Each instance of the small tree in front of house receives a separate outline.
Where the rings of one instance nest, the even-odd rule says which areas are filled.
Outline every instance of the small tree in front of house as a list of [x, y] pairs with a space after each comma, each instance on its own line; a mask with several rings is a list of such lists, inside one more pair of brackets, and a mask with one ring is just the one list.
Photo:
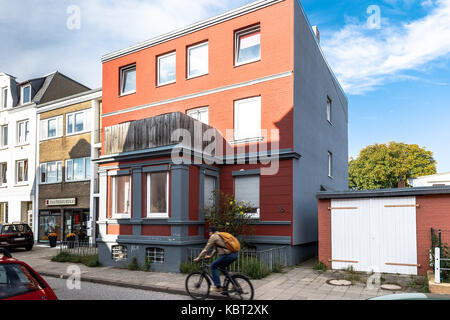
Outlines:
[[217, 204], [215, 200], [211, 206], [204, 208], [205, 219], [210, 226], [215, 226], [222, 232], [228, 232], [241, 240], [241, 235], [252, 233], [253, 229], [251, 226], [251, 221], [252, 219], [250, 213], [255, 212], [255, 208], [251, 206], [251, 204], [243, 202], [239, 202], [233, 197], [220, 191], [214, 191], [212, 195], [213, 199], [219, 199]]

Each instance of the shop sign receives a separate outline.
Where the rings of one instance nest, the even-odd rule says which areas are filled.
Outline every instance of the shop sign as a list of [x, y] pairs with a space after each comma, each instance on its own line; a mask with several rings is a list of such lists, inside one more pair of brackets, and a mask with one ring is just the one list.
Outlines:
[[63, 206], [76, 205], [76, 198], [69, 198], [65, 199], [47, 199], [46, 201], [46, 205], [49, 206]]

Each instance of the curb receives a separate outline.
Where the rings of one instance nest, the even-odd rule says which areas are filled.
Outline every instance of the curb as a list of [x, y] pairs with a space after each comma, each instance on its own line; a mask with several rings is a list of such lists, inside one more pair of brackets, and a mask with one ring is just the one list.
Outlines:
[[[83, 278], [82, 281], [87, 282], [113, 286], [127, 288], [135, 289], [165, 293], [181, 295], [189, 296], [185, 290], [174, 289], [154, 286], [142, 285], [134, 284], [123, 282], [113, 282], [113, 281], [96, 278]], [[41, 272], [36, 270], [41, 276], [57, 278], [58, 279], [68, 279], [69, 277], [68, 275], [58, 274], [46, 272]]]

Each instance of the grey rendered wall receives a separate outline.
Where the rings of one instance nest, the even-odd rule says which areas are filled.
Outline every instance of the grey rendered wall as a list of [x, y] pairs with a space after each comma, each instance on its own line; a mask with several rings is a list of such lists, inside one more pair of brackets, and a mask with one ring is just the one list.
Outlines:
[[[293, 170], [294, 176], [293, 186], [294, 190], [293, 244], [297, 245], [317, 241], [317, 203], [316, 194], [320, 189], [322, 185], [329, 190], [346, 190], [348, 186], [348, 102], [340, 88], [333, 78], [321, 53], [300, 5], [295, 0], [294, 9], [294, 151], [301, 155], [300, 160], [294, 160]], [[332, 125], [327, 121], [326, 110], [327, 95], [332, 101]], [[328, 151], [333, 153], [333, 178], [328, 178]]]

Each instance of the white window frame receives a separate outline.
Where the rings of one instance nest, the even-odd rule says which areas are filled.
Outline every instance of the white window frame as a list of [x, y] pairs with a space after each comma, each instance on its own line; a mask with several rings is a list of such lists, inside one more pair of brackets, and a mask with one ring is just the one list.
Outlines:
[[[261, 133], [261, 125], [262, 103], [261, 96], [256, 96], [258, 97], [253, 97], [244, 99], [236, 100], [234, 102], [234, 139], [233, 143], [241, 143], [254, 141], [258, 141], [262, 140]], [[250, 102], [254, 101], [259, 103], [259, 114], [255, 115], [255, 120], [259, 125], [258, 133], [251, 137], [241, 137], [239, 123], [239, 118], [238, 105]]]
[[[17, 121], [17, 145], [21, 145], [28, 144], [29, 142], [30, 126], [30, 122], [28, 118], [27, 120], [25, 120]], [[24, 124], [25, 136], [23, 141], [21, 138], [21, 132], [20, 127], [21, 129], [21, 124]], [[28, 128], [28, 132], [27, 130]]]
[[[90, 170], [91, 169], [87, 170], [87, 163], [91, 161], [91, 157], [85, 157], [81, 158], [67, 159], [65, 162], [65, 181], [68, 182], [75, 182], [86, 181], [90, 180]], [[84, 162], [84, 175], [83, 179], [77, 180], [75, 179], [74, 168], [74, 160], [78, 160], [83, 158]], [[68, 170], [69, 166], [67, 165], [72, 162], [72, 178], [73, 179], [69, 180], [69, 174]], [[89, 168], [91, 167], [90, 165]]]
[[[25, 159], [21, 160], [16, 160], [15, 167], [16, 174], [15, 175], [16, 181], [16, 185], [19, 185], [28, 184], [28, 176], [29, 166], [28, 159]], [[23, 176], [24, 180], [23, 181], [19, 181], [18, 176], [19, 178], [19, 164], [22, 163], [23, 163], [23, 169], [24, 167]], [[25, 172], [25, 162], [27, 162], [27, 169]], [[25, 177], [27, 178], [25, 181]]]
[[163, 248], [153, 247], [149, 247], [147, 248], [146, 249], [146, 256], [148, 260], [150, 263], [159, 264], [164, 264], [165, 260], [165, 251]]
[[328, 176], [329, 178], [333, 178], [333, 153], [329, 151], [328, 152]]
[[258, 194], [259, 199], [259, 206], [260, 207], [256, 208], [256, 212], [247, 213], [248, 217], [249, 215], [251, 219], [259, 219], [260, 217], [261, 196], [261, 176], [258, 174], [254, 174], [250, 175], [246, 175], [238, 176], [233, 177], [234, 189], [236, 194], [236, 179], [250, 177], [258, 177], [259, 179], [259, 191], [258, 189], [259, 195]]
[[[90, 132], [90, 118], [91, 114], [90, 109], [86, 109], [82, 110], [66, 114], [66, 136], [70, 136], [87, 133]], [[82, 114], [84, 115], [83, 126], [83, 130], [81, 131], [75, 131], [76, 123], [75, 121], [78, 114]], [[69, 116], [73, 116], [73, 132], [69, 132]]]
[[[32, 92], [31, 84], [27, 84], [29, 85], [25, 85], [21, 87], [21, 105], [23, 105], [27, 104], [32, 103], [32, 98], [31, 100]], [[29, 99], [30, 101], [24, 103], [24, 94], [25, 88], [28, 88], [29, 86], [30, 90]]]
[[[207, 41], [188, 47], [187, 50], [187, 79], [190, 79], [206, 75], [209, 73], [209, 42]], [[208, 48], [208, 58], [206, 61], [207, 69], [206, 67], [206, 72], [197, 74], [190, 74], [190, 51], [194, 49], [196, 49], [203, 46], [207, 46]]]
[[6, 109], [8, 106], [7, 101], [8, 103], [8, 94], [9, 92], [8, 87], [5, 87], [1, 89], [1, 102], [0, 109]]
[[[56, 116], [51, 118], [40, 120], [40, 129], [39, 127], [40, 135], [40, 141], [55, 139], [60, 138], [63, 136], [63, 117], [61, 114], [60, 116]], [[52, 137], [48, 137], [48, 131], [49, 127], [48, 123], [53, 120], [57, 121], [56, 122], [56, 135]], [[45, 132], [42, 131], [44, 125], [45, 127]]]
[[[8, 125], [1, 125], [0, 128], [0, 149], [5, 149], [8, 147], [9, 143], [9, 138]], [[5, 136], [5, 127], [6, 129], [6, 144], [4, 144]]]
[[[132, 191], [132, 183], [131, 174], [127, 174], [129, 175], [123, 175], [111, 176], [111, 196], [112, 204], [111, 202], [112, 212], [112, 218], [115, 219], [130, 219], [131, 217], [132, 199], [131, 201]], [[128, 201], [129, 203], [128, 208], [128, 212], [126, 213], [117, 213], [116, 210], [116, 178], [123, 177], [125, 177], [123, 176], [129, 177], [129, 188]]]
[[[162, 86], [170, 84], [176, 83], [176, 51], [174, 51], [167, 54], [162, 55], [157, 57], [157, 86]], [[175, 78], [174, 80], [161, 83], [160, 80], [160, 62], [162, 59], [170, 57], [171, 56], [175, 56]]]
[[[132, 64], [134, 65], [131, 65], [120, 68], [120, 96], [123, 96], [133, 94], [137, 92], [137, 69], [136, 64]], [[134, 70], [136, 74], [136, 78], [135, 89], [130, 91], [124, 91], [125, 80], [125, 76], [126, 72], [132, 71], [130, 70]]]
[[[6, 187], [8, 183], [8, 163], [6, 162], [2, 162], [4, 163], [0, 163], [0, 187]], [[3, 176], [3, 167], [6, 167], [5, 176]], [[4, 178], [7, 181], [3, 182]]]
[[[236, 31], [234, 36], [235, 38], [235, 66], [239, 66], [262, 60], [261, 59], [261, 30], [260, 25], [256, 25], [258, 26], [253, 26], [242, 30]], [[239, 41], [241, 37], [255, 32], [259, 32], [260, 34], [260, 50], [259, 57], [247, 60], [238, 63], [240, 45], [240, 41]]]
[[[40, 184], [53, 184], [60, 183], [63, 181], [62, 176], [62, 161], [50, 161], [52, 162], [42, 163], [40, 165], [40, 174], [39, 178]], [[56, 164], [57, 168], [57, 181], [55, 182], [48, 182], [48, 169], [49, 165], [53, 165], [51, 164]], [[45, 171], [45, 175], [46, 181], [42, 181], [42, 174], [44, 169]]]
[[197, 115], [203, 112], [206, 112], [207, 114], [207, 122], [201, 122], [204, 123], [207, 125], [209, 125], [209, 107], [207, 106], [205, 107], [201, 107], [188, 110], [187, 110], [186, 114], [191, 117], [199, 121], [198, 117]]
[[328, 96], [327, 98], [327, 120], [331, 125], [332, 123], [332, 101]]
[[[213, 205], [217, 204], [217, 199], [213, 199], [213, 203], [208, 203], [216, 190], [218, 190], [217, 182], [218, 184], [217, 178], [216, 176], [210, 175], [205, 174], [204, 176], [203, 187], [204, 188], [203, 193], [203, 198], [204, 196], [203, 202], [203, 206], [204, 208], [208, 208], [212, 206]], [[213, 179], [214, 181], [214, 189], [213, 189], [211, 194], [207, 195], [206, 192], [206, 184], [205, 182], [207, 178]]]
[[[146, 190], [147, 194], [146, 196], [147, 218], [150, 219], [154, 219], [169, 218], [169, 171], [154, 171], [156, 172], [151, 172], [147, 173], [147, 176], [146, 180], [147, 186]], [[151, 174], [154, 173], [164, 173], [162, 172], [166, 173], [166, 212], [156, 213], [152, 213], [150, 212], [151, 208]]]
[[[112, 260], [117, 261], [126, 261], [128, 258], [128, 253], [127, 246], [123, 245], [113, 245], [111, 248], [111, 256]], [[122, 258], [119, 258], [119, 255], [122, 255]]]

